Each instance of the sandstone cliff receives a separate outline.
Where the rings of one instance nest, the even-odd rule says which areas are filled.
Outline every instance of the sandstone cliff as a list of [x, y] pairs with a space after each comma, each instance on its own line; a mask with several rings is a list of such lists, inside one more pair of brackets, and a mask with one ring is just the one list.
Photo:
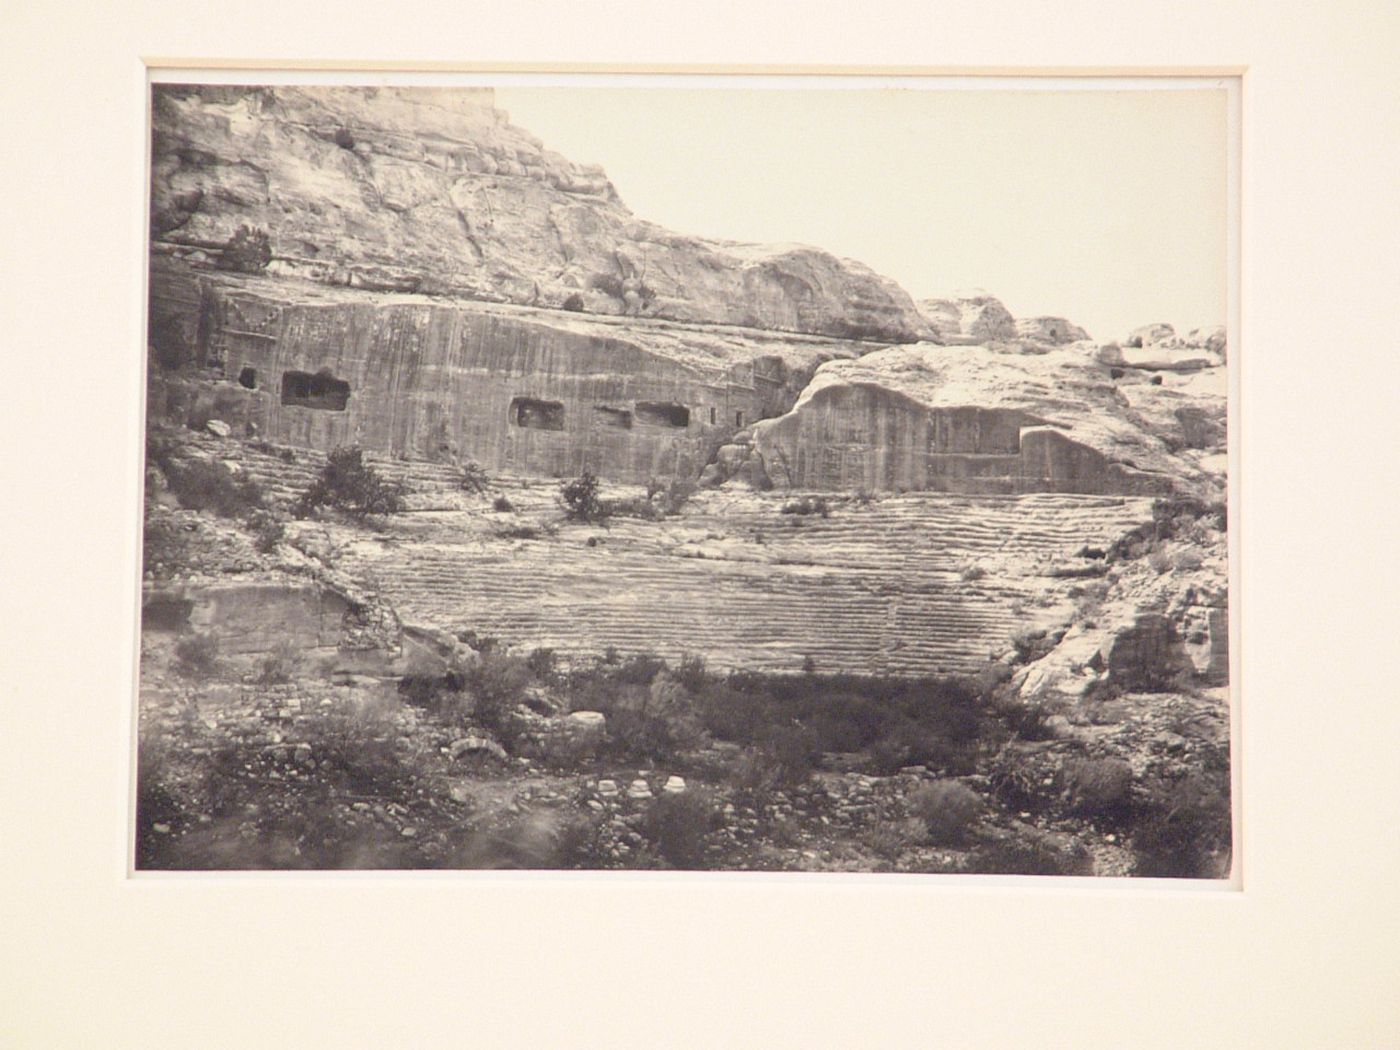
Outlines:
[[268, 272], [384, 290], [421, 291], [503, 302], [744, 326], [897, 342], [936, 338], [905, 291], [861, 264], [808, 247], [746, 245], [678, 235], [632, 216], [602, 171], [553, 154], [494, 107], [492, 90], [158, 85], [153, 91], [152, 228], [154, 240], [215, 253], [242, 223], [269, 231], [274, 258]]
[[788, 414], [753, 426], [751, 449], [768, 482], [799, 488], [893, 490], [931, 489], [975, 493], [1047, 491], [1160, 495], [1179, 491], [1208, 496], [1224, 486], [1224, 369], [1217, 367], [1151, 374], [1140, 368], [1105, 367], [1104, 349], [1088, 342], [1067, 347], [1007, 345], [952, 347], [924, 344], [883, 349], [855, 359], [824, 364]]

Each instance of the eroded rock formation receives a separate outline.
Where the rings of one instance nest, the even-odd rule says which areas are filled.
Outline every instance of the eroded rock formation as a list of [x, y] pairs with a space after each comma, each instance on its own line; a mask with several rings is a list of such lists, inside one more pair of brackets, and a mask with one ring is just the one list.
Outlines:
[[157, 241], [215, 253], [243, 223], [272, 233], [271, 273], [371, 288], [458, 295], [491, 301], [575, 308], [586, 312], [656, 317], [891, 341], [934, 337], [909, 296], [894, 282], [858, 263], [809, 247], [748, 245], [681, 236], [632, 216], [600, 169], [573, 164], [509, 122], [488, 89], [270, 87], [157, 85], [153, 100], [152, 228]]
[[[1159, 494], [1210, 483], [1199, 461], [1175, 455], [1175, 446], [1157, 435], [1090, 349], [1061, 348], [1028, 355], [1011, 348], [920, 346], [887, 349], [822, 366], [790, 413], [754, 425], [752, 445], [768, 478], [775, 484], [796, 488], [903, 491], [927, 489], [971, 493], [1061, 492]], [[1185, 413], [1166, 425], [1201, 440], [1215, 435], [1209, 418]], [[1187, 395], [1178, 395], [1176, 410], [1194, 407]], [[1144, 400], [1162, 396], [1156, 387]]]

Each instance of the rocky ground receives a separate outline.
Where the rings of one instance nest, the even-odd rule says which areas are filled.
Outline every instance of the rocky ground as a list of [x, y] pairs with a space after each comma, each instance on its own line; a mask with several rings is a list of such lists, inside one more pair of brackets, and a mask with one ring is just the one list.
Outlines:
[[[893, 679], [828, 665], [735, 677], [726, 667], [632, 652], [559, 653], [497, 640], [459, 624], [419, 627], [428, 648], [367, 649], [383, 659], [347, 661], [345, 647], [263, 646], [260, 652], [223, 652], [195, 627], [148, 622], [142, 652], [139, 866], [152, 868], [445, 867], [657, 868], [1220, 876], [1228, 870], [1228, 693], [1209, 681], [1210, 644], [1187, 636], [1200, 602], [1223, 600], [1224, 532], [1217, 511], [1189, 503], [1127, 522], [1063, 582], [1062, 600], [1036, 610], [956, 680], [923, 676], [891, 693]], [[629, 541], [658, 559], [696, 527], [684, 511], [606, 529], [565, 522], [555, 482], [488, 481], [485, 493], [417, 480], [405, 513], [361, 520], [330, 509], [297, 521], [267, 475], [254, 483], [238, 441], [169, 431], [181, 454], [224, 467], [262, 507], [189, 509], [168, 472], [153, 462], [148, 513], [147, 590], [177, 586], [189, 592], [233, 580], [297, 586], [310, 582], [391, 610], [361, 548], [383, 551], [452, 532], [467, 536], [480, 558], [523, 541], [500, 531], [526, 527], [544, 555]]]

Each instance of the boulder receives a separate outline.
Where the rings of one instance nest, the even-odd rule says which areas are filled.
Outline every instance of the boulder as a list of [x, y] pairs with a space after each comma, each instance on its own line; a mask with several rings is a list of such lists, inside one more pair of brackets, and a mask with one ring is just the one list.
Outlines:
[[1089, 339], [1088, 332], [1064, 318], [1043, 316], [1039, 317], [1019, 319], [1015, 321], [1015, 336], [1022, 340], [1053, 345], [1061, 345]]
[[677, 794], [684, 793], [687, 788], [684, 778], [677, 775], [670, 775], [666, 781], [662, 789], [665, 794]]
[[627, 798], [635, 800], [644, 800], [651, 799], [653, 795], [649, 786], [645, 780], [641, 779], [637, 779], [632, 781], [627, 790]]
[[572, 730], [589, 733], [601, 733], [606, 727], [606, 717], [603, 713], [595, 711], [576, 711], [570, 713], [566, 719], [566, 723]]
[[1144, 348], [1171, 340], [1175, 335], [1175, 330], [1172, 325], [1165, 323], [1155, 323], [1133, 329], [1124, 340], [1123, 346], [1134, 348]]
[[231, 426], [227, 423], [218, 419], [210, 419], [205, 424], [205, 429], [210, 433], [222, 438], [228, 438], [232, 432]]
[[1017, 337], [1016, 321], [1004, 305], [996, 298], [981, 290], [975, 290], [944, 299], [925, 299], [918, 303], [919, 312], [943, 343], [982, 343], [1011, 340]]

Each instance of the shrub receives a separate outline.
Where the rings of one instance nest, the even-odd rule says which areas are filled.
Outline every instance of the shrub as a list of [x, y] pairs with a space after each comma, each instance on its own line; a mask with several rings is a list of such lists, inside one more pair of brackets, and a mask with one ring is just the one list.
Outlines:
[[562, 309], [567, 311], [576, 312], [583, 312], [585, 303], [580, 293], [575, 292], [569, 295], [562, 303]]
[[601, 523], [608, 517], [609, 509], [600, 498], [600, 481], [591, 471], [585, 470], [579, 477], [561, 485], [560, 495], [568, 520], [586, 523]]
[[555, 650], [548, 648], [536, 648], [529, 653], [526, 659], [526, 664], [531, 674], [539, 681], [548, 681], [554, 677], [557, 660]]
[[975, 791], [956, 781], [944, 780], [921, 786], [908, 797], [907, 803], [913, 815], [920, 819], [934, 843], [952, 845], [964, 841], [983, 809], [983, 801]]
[[473, 698], [472, 714], [476, 723], [494, 734], [509, 751], [519, 737], [520, 726], [517, 708], [524, 700], [530, 677], [529, 667], [519, 658], [495, 651], [485, 652], [462, 672], [464, 690]]
[[462, 491], [480, 494], [485, 492], [491, 480], [484, 468], [474, 461], [469, 461], [461, 466], [461, 475], [459, 481], [459, 485]]
[[301, 652], [291, 641], [283, 641], [262, 657], [259, 664], [258, 681], [262, 684], [276, 684], [289, 682], [295, 674], [301, 662]]
[[216, 672], [219, 662], [219, 645], [217, 637], [211, 634], [195, 633], [181, 638], [175, 645], [174, 652], [177, 667], [183, 672], [195, 676], [210, 676]]
[[272, 554], [285, 538], [285, 524], [280, 517], [270, 511], [258, 510], [249, 516], [247, 524], [254, 535], [254, 546], [260, 553]]
[[337, 701], [327, 708], [315, 708], [302, 726], [303, 737], [322, 775], [331, 785], [354, 794], [398, 800], [411, 796], [415, 775], [409, 756], [400, 754], [398, 748], [397, 704], [390, 698], [351, 699]]
[[263, 495], [259, 486], [249, 477], [237, 475], [224, 463], [214, 459], [177, 457], [163, 447], [153, 451], [153, 457], [166, 476], [170, 489], [183, 507], [190, 510], [209, 511], [226, 518], [241, 518], [262, 507]]
[[676, 681], [692, 695], [700, 693], [711, 681], [703, 656], [692, 654], [685, 654], [672, 674]]
[[189, 557], [189, 544], [185, 530], [176, 522], [165, 518], [153, 520], [148, 516], [143, 529], [143, 572], [150, 572], [159, 576], [166, 576], [184, 567]]
[[804, 497], [798, 500], [787, 502], [781, 509], [781, 514], [805, 516], [817, 514], [824, 518], [830, 517], [830, 507], [827, 500], [823, 497]]
[[704, 866], [705, 849], [709, 836], [717, 827], [716, 812], [709, 798], [701, 791], [692, 790], [677, 794], [663, 794], [650, 804], [641, 828], [641, 833], [652, 845], [658, 854], [675, 868], [694, 869]]
[[494, 500], [492, 506], [494, 511], [500, 513], [506, 513], [514, 511], [514, 507], [510, 500], [504, 495], [499, 495]]
[[316, 508], [328, 505], [344, 511], [357, 519], [363, 519], [369, 515], [388, 515], [402, 510], [402, 489], [398, 486], [385, 482], [373, 468], [363, 462], [363, 450], [354, 446], [344, 446], [331, 451], [319, 476], [296, 504], [297, 517], [308, 517]]
[[962, 580], [966, 582], [973, 582], [983, 579], [987, 574], [986, 569], [980, 565], [974, 564], [968, 564], [961, 569], [960, 575]]
[[269, 234], [264, 230], [245, 225], [240, 225], [224, 246], [216, 262], [217, 268], [235, 272], [255, 274], [264, 272], [272, 259]]
[[1132, 768], [1125, 760], [1113, 758], [1072, 760], [1064, 765], [1062, 773], [1066, 794], [1073, 810], [1080, 815], [1104, 818], [1115, 818], [1124, 816], [1128, 807], [1133, 780]]
[[353, 150], [356, 144], [352, 133], [346, 128], [342, 126], [337, 128], [334, 134], [334, 141], [336, 145], [345, 150]]
[[1089, 874], [1088, 857], [1080, 850], [1061, 851], [1040, 840], [1027, 841], [1008, 838], [980, 846], [974, 851], [968, 861], [967, 869], [970, 873], [987, 874], [1065, 876]]
[[1168, 787], [1158, 789], [1150, 814], [1137, 828], [1131, 840], [1135, 856], [1134, 874], [1139, 876], [1201, 878], [1222, 877], [1226, 872], [1231, 843], [1231, 827], [1227, 774], [1215, 777], [1195, 773]]

